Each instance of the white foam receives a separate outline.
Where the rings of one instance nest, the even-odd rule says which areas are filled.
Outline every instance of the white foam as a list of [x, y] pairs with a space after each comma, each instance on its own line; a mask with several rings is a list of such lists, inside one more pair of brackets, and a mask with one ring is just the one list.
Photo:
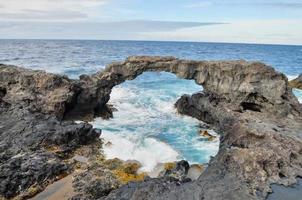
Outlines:
[[[293, 92], [298, 99], [301, 104], [302, 102], [302, 90], [297, 89], [293, 89]], [[296, 79], [299, 75], [286, 75], [289, 81]]]
[[298, 76], [299, 75], [286, 75], [289, 81], [296, 79]]
[[[219, 140], [213, 142], [209, 142], [198, 140], [198, 134], [196, 129], [196, 137], [192, 135], [192, 130], [198, 126], [198, 120], [189, 117], [178, 115], [174, 106], [177, 99], [178, 94], [172, 92], [180, 89], [185, 90], [180, 92], [179, 97], [186, 92], [185, 88], [180, 88], [176, 84], [174, 89], [168, 89], [161, 85], [157, 88], [142, 86], [129, 84], [115, 87], [112, 91], [110, 101], [118, 111], [114, 113], [114, 118], [110, 120], [95, 119], [92, 123], [96, 128], [102, 128], [102, 137], [105, 141], [105, 144], [109, 141], [112, 145], [104, 145], [104, 154], [109, 159], [118, 158], [124, 160], [138, 160], [142, 165], [141, 171], [151, 172], [160, 163], [173, 162], [185, 158], [188, 151], [181, 151], [187, 148], [202, 152], [201, 157], [208, 158], [216, 154], [219, 144]], [[164, 134], [171, 134], [171, 139], [170, 136]], [[183, 149], [181, 145], [184, 145]]]
[[154, 102], [155, 100], [155, 106], [156, 110], [157, 110], [164, 113], [175, 113], [174, 102], [166, 102], [155, 99]]
[[[110, 103], [120, 111], [114, 113], [114, 119], [104, 121], [100, 119], [96, 119], [92, 124], [96, 127], [104, 127], [104, 126], [118, 129], [117, 133], [103, 129], [101, 138], [102, 136], [105, 144], [110, 141], [111, 145], [104, 145], [103, 150], [106, 157], [108, 159], [118, 158], [124, 160], [138, 160], [142, 165], [141, 171], [151, 172], [155, 168], [158, 163], [172, 162], [180, 159], [180, 154], [167, 144], [152, 137], [147, 137], [149, 131], [155, 131], [155, 129], [151, 130], [145, 130], [143, 127], [149, 119], [158, 117], [164, 113], [174, 113], [173, 103], [161, 101], [154, 98], [152, 102], [157, 106], [152, 106], [148, 105], [144, 106], [143, 102], [138, 102], [134, 100], [139, 97], [140, 94], [136, 93], [135, 88], [127, 88], [118, 86], [113, 89], [111, 94]], [[126, 126], [136, 127], [136, 132], [131, 132], [125, 128], [121, 128], [121, 125]]]
[[115, 103], [122, 101], [122, 100], [132, 98], [136, 96], [134, 92], [129, 89], [118, 86], [114, 87], [110, 95], [110, 102]]
[[293, 89], [293, 92], [298, 99], [301, 104], [302, 102], [302, 90], [297, 89]]
[[168, 145], [164, 143], [153, 138], [144, 138], [142, 141], [141, 138], [136, 138], [136, 136], [128, 137], [123, 136], [106, 132], [103, 132], [102, 137], [105, 141], [105, 144], [109, 141], [113, 144], [111, 145], [104, 145], [103, 149], [107, 159], [119, 158], [125, 161], [128, 160], [135, 160], [139, 161], [142, 165], [141, 171], [149, 172], [153, 170], [158, 163], [162, 163], [175, 161], [179, 158], [179, 154]]

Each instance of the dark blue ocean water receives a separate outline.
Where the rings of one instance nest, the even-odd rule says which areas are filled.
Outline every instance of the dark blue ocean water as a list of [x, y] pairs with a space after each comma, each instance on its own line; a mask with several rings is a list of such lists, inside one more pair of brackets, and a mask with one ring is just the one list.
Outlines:
[[217, 60], [236, 59], [256, 60], [261, 61], [273, 66], [278, 70], [288, 75], [296, 75], [302, 72], [302, 46], [272, 45], [244, 44], [203, 43], [181, 42], [155, 42], [133, 41], [71, 41], [64, 40], [60, 41], [56, 40], [0, 40], [0, 63], [9, 63], [26, 66], [39, 69], [46, 69], [50, 71], [64, 73], [69, 75], [75, 77], [83, 73], [91, 73], [97, 71], [105, 65], [113, 61], [125, 59], [128, 55], [172, 55], [180, 58], [195, 59]]
[[[183, 158], [193, 163], [203, 163], [208, 162], [209, 158], [217, 153], [219, 143], [218, 139], [211, 142], [205, 140], [198, 135], [198, 121], [191, 118], [177, 115], [173, 105], [180, 96], [186, 93], [191, 94], [203, 89], [192, 81], [178, 79], [173, 75], [166, 73], [146, 73], [132, 81], [127, 82], [115, 88], [112, 93], [110, 102], [119, 110], [114, 113], [114, 119], [107, 121], [97, 119], [93, 122], [94, 126], [103, 128], [103, 138], [113, 144], [109, 147], [105, 147], [104, 151], [108, 158], [118, 157], [125, 160], [130, 159], [137, 159], [143, 164], [144, 170], [149, 171], [158, 163], [172, 161]], [[120, 61], [131, 55], [166, 55], [189, 59], [202, 60], [218, 60], [241, 59], [262, 61], [272, 66], [279, 71], [285, 73], [290, 79], [302, 72], [302, 46], [239, 44], [205, 43], [179, 42], [154, 42], [132, 41], [69, 41], [63, 40], [59, 41], [49, 40], [0, 40], [0, 63], [11, 64], [22, 66], [34, 69], [43, 69], [50, 72], [65, 74], [72, 78], [76, 78], [83, 73], [91, 74], [103, 69], [105, 65], [114, 61]], [[295, 89], [295, 94], [302, 99], [302, 92]]]

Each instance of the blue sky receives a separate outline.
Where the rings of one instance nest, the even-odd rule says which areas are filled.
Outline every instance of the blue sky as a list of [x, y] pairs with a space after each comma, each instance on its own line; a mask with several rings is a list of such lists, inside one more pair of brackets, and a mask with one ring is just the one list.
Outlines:
[[150, 1], [136, 0], [25, 0], [0, 0], [0, 38], [26, 38], [31, 39], [35, 38], [48, 39], [108, 39], [131, 40], [163, 40], [219, 42], [260, 43], [287, 44], [302, 44], [302, 0], [252, 0], [172, 0], [154, 0]]

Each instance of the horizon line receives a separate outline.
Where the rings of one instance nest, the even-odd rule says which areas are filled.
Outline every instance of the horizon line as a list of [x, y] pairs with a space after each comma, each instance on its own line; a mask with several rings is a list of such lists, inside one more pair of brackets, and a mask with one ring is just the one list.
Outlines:
[[126, 39], [87, 39], [83, 38], [79, 39], [75, 39], [55, 38], [56, 39], [48, 38], [0, 38], [0, 40], [39, 40], [58, 41], [103, 41], [107, 41], [134, 42], [165, 42], [192, 43], [201, 43], [220, 44], [229, 44], [248, 45], [257, 45], [284, 46], [302, 46], [302, 44], [291, 44], [271, 43], [260, 43], [254, 42], [256, 43], [244, 42], [223, 42], [203, 41], [193, 41], [187, 40], [189, 41], [183, 40], [154, 40]]

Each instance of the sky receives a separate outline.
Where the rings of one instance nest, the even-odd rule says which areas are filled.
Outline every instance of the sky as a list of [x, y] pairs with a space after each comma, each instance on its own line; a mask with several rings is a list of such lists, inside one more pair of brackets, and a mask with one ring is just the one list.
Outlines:
[[212, 42], [251, 43], [272, 44], [289, 44], [302, 45], [302, 0], [202, 0], [89, 0], [0, 0], [0, 39], [88, 39], [111, 40], [145, 40], [168, 41], [189, 41]]

